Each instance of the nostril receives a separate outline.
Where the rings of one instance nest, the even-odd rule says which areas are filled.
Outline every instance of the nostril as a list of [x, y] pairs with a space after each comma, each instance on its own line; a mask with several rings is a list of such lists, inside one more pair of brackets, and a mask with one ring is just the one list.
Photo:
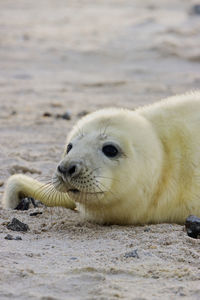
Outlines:
[[59, 165], [58, 165], [57, 169], [59, 173], [63, 174], [66, 173], [66, 169], [63, 167]]
[[68, 171], [68, 172], [70, 176], [74, 174], [76, 171], [76, 165], [74, 165], [70, 167]]

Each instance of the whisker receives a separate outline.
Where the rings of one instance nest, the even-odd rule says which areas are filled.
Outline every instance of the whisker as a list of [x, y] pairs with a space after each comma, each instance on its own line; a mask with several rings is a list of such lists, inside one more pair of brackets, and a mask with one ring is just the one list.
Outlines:
[[52, 185], [51, 186], [48, 182], [47, 184], [45, 184], [35, 190], [34, 195], [35, 198], [36, 194], [37, 193], [43, 193], [44, 191], [48, 191], [48, 190]]
[[101, 178], [105, 179], [109, 179], [113, 181], [116, 181], [120, 183], [121, 181], [119, 179], [107, 177], [105, 176], [97, 176], [99, 175], [95, 176], [95, 179]]
[[[104, 194], [106, 191], [106, 193], [110, 193], [114, 196], [116, 197], [116, 194], [114, 193], [110, 190], [106, 190], [105, 192], [104, 190]], [[102, 186], [102, 187], [106, 188], [106, 186], [102, 183], [98, 181], [96, 182]], [[99, 189], [100, 189], [100, 188], [99, 187]]]

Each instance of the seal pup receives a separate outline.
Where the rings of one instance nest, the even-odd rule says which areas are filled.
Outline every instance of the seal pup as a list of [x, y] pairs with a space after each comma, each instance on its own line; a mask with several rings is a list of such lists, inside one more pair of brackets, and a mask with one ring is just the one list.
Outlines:
[[18, 205], [21, 196], [32, 196], [49, 206], [63, 206], [69, 208], [74, 208], [76, 203], [77, 207], [87, 220], [103, 224], [142, 224], [168, 222], [183, 223], [188, 215], [193, 214], [200, 217], [200, 92], [174, 96], [154, 104], [141, 107], [134, 111], [126, 109], [112, 108], [100, 110], [83, 117], [72, 130], [69, 134], [63, 156], [52, 179], [52, 184], [45, 185], [25, 175], [13, 175], [8, 180], [2, 202], [4, 208], [14, 208]]

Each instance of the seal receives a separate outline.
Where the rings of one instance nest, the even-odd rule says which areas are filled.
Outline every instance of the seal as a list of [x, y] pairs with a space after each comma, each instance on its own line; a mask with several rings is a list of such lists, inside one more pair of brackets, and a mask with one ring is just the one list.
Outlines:
[[200, 92], [195, 92], [182, 95], [178, 95], [147, 106], [141, 107], [133, 111], [128, 109], [112, 108], [105, 109], [94, 112], [80, 119], [68, 136], [63, 156], [52, 179], [52, 183], [45, 185], [25, 175], [14, 175], [9, 178], [3, 198], [3, 207], [8, 208], [16, 208], [22, 196], [34, 197], [49, 206], [62, 206], [73, 209], [76, 205], [84, 217], [90, 221], [102, 224], [142, 224], [167, 222], [184, 223], [187, 216], [192, 214], [200, 217]]

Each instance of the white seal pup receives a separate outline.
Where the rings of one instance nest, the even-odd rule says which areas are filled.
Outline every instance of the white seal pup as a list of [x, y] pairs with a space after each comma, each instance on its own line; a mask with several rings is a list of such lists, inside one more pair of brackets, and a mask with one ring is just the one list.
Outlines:
[[75, 202], [79, 210], [88, 220], [103, 224], [141, 224], [167, 222], [183, 223], [188, 215], [194, 214], [200, 217], [200, 92], [174, 96], [157, 103], [139, 108], [134, 111], [123, 109], [113, 108], [100, 110], [83, 117], [72, 130], [68, 136], [66, 148], [50, 185], [45, 185], [24, 175], [14, 175], [9, 178], [3, 198], [3, 208], [15, 208], [18, 204], [22, 195], [34, 197], [49, 206], [63, 206], [69, 208], [75, 208]]

